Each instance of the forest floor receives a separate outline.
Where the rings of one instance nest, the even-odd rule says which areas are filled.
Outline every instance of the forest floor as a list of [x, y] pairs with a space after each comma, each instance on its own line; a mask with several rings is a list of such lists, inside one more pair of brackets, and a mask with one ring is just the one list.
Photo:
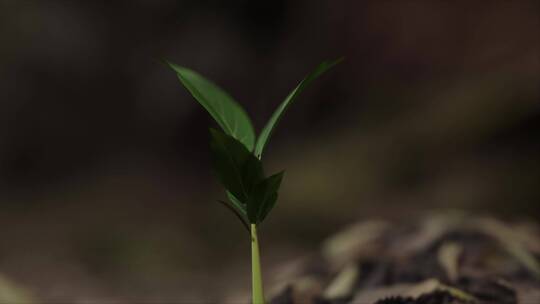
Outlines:
[[540, 230], [536, 223], [526, 222], [506, 222], [487, 217], [472, 217], [461, 214], [446, 214], [427, 217], [414, 223], [393, 224], [385, 221], [365, 221], [355, 224], [327, 240], [323, 245], [320, 253], [294, 262], [282, 268], [280, 281], [284, 283], [276, 287], [271, 299], [271, 304], [344, 304], [348, 303], [361, 304], [443, 304], [447, 303], [534, 304], [540, 303]]

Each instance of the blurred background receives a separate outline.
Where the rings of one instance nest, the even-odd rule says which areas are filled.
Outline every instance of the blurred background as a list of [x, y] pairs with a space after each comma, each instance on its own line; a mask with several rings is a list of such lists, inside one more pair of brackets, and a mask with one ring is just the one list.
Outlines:
[[161, 57], [194, 69], [226, 89], [246, 108], [259, 131], [284, 96], [319, 62], [344, 56], [347, 60], [312, 84], [289, 110], [266, 151], [267, 172], [287, 169], [278, 205], [261, 228], [263, 259], [269, 283], [273, 267], [315, 250], [326, 236], [357, 220], [369, 218], [410, 219], [429, 210], [457, 209], [504, 216], [537, 219], [540, 195], [540, 13], [539, 1], [330, 1], [218, 1], [138, 0], [134, 1], [0, 0], [0, 275], [47, 303], [101, 303], [116, 301], [199, 303], [241, 298], [250, 291], [249, 241], [240, 223], [215, 201], [225, 197], [209, 166], [208, 127], [215, 124], [180, 84], [175, 75], [158, 61]]

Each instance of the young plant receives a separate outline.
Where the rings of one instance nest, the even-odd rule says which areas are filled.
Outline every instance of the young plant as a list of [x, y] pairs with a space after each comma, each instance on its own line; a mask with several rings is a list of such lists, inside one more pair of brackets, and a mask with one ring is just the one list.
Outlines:
[[278, 197], [278, 191], [283, 177], [284, 171], [266, 177], [264, 173], [261, 159], [265, 148], [271, 136], [286, 110], [297, 98], [300, 93], [315, 79], [341, 61], [340, 59], [330, 62], [323, 62], [312, 72], [299, 83], [278, 107], [260, 133], [256, 138], [250, 118], [239, 104], [229, 95], [216, 85], [190, 69], [166, 62], [176, 73], [181, 83], [215, 120], [222, 130], [210, 129], [210, 143], [213, 165], [218, 178], [226, 190], [228, 201], [220, 201], [239, 218], [251, 235], [252, 275], [252, 304], [264, 304], [264, 299], [257, 229], [267, 216], [274, 206]]

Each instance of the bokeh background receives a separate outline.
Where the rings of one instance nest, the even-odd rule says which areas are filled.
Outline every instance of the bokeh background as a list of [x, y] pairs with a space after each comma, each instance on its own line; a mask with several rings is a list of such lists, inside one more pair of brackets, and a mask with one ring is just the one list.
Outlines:
[[369, 218], [412, 220], [425, 211], [455, 209], [537, 220], [540, 193], [540, 1], [306, 1], [212, 1], [146, 0], [122, 1], [0, 0], [0, 275], [44, 301], [53, 303], [164, 302], [194, 303], [238, 300], [249, 292], [249, 242], [242, 227], [216, 200], [224, 196], [209, 167], [208, 126], [214, 123], [159, 60], [163, 58], [193, 68], [225, 88], [247, 109], [259, 131], [274, 109], [305, 74], [323, 60], [345, 56], [345, 61], [313, 84], [290, 109], [270, 143], [266, 156], [268, 172], [287, 169], [278, 205], [262, 228], [263, 261], [270, 285], [273, 267], [318, 249], [321, 240], [354, 220]]

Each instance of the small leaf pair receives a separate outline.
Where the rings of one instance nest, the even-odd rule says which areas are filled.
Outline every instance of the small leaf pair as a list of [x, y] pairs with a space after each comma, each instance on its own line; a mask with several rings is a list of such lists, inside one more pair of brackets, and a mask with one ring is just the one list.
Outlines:
[[261, 160], [253, 155], [242, 143], [231, 136], [214, 129], [210, 129], [211, 137], [210, 148], [211, 146], [213, 165], [218, 177], [221, 182], [227, 190], [231, 206], [247, 227], [247, 221], [252, 224], [258, 224], [263, 220], [274, 205], [277, 199], [277, 192], [283, 175], [283, 171], [265, 179], [263, 171]]
[[300, 93], [315, 79], [341, 61], [339, 59], [334, 61], [321, 63], [315, 70], [302, 80], [278, 107], [262, 130], [260, 134], [256, 139], [254, 129], [249, 117], [241, 106], [229, 95], [219, 87], [192, 70], [167, 62], [170, 67], [176, 72], [180, 81], [197, 101], [207, 110], [223, 131], [211, 129], [211, 140], [210, 144], [214, 168], [220, 181], [226, 189], [229, 202], [222, 202], [241, 219], [244, 225], [261, 223], [266, 217], [276, 203], [279, 189], [283, 176], [283, 171], [265, 178], [261, 159], [265, 148], [271, 136], [286, 110], [297, 98]]

